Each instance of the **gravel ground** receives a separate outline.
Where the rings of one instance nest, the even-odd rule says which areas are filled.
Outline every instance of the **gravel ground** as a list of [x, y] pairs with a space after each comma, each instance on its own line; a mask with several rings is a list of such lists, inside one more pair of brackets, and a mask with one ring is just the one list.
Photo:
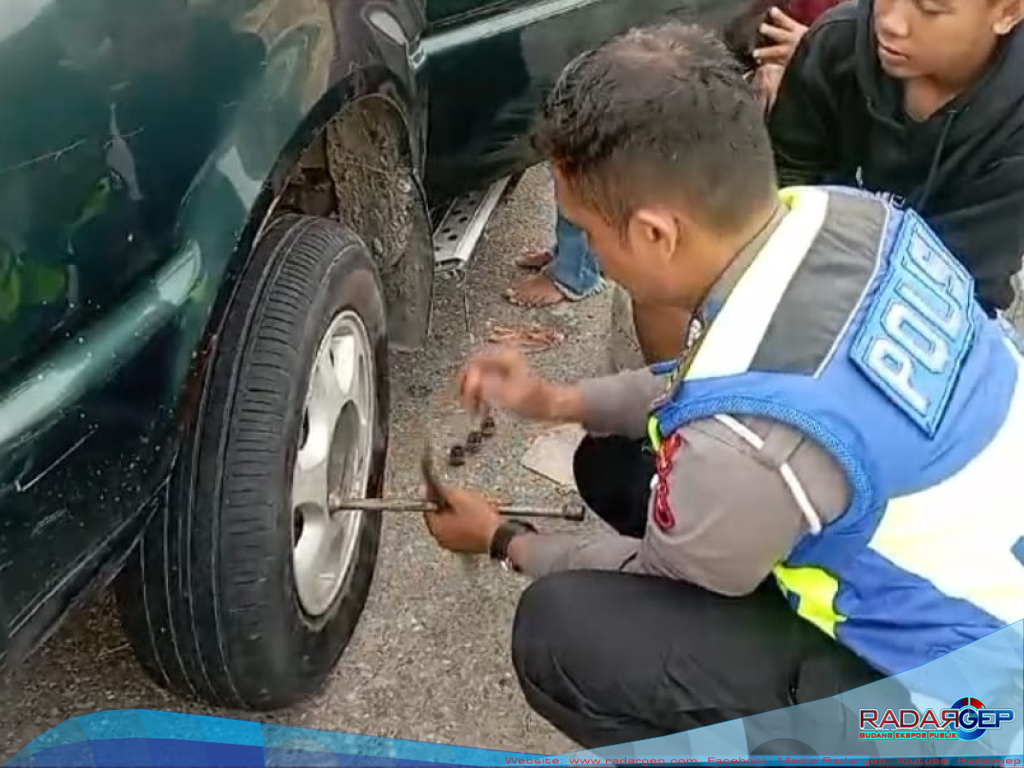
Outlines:
[[[440, 551], [426, 535], [418, 516], [388, 518], [372, 594], [354, 638], [323, 694], [296, 708], [260, 716], [211, 709], [173, 697], [150, 683], [135, 663], [106, 595], [70, 621], [10, 682], [0, 701], [0, 762], [5, 761], [32, 738], [70, 717], [106, 709], [146, 708], [255, 719], [286, 725], [553, 755], [577, 748], [528, 710], [522, 698], [509, 660], [509, 631], [518, 594], [526, 581], [482, 563], [467, 567], [460, 559]], [[554, 350], [533, 355], [538, 368], [554, 377], [575, 378], [602, 373], [609, 317], [609, 291], [582, 303], [526, 313], [505, 303], [500, 293], [518, 274], [511, 261], [516, 254], [548, 243], [554, 216], [546, 174], [537, 170], [528, 174], [505, 206], [495, 214], [465, 282], [441, 280], [430, 343], [423, 352], [393, 359], [394, 413], [388, 487], [391, 494], [414, 492], [419, 485], [417, 448], [422, 445], [424, 402], [437, 448], [464, 436], [469, 423], [453, 403], [452, 376], [470, 348], [485, 339], [489, 322], [510, 325], [536, 322], [563, 330], [567, 340]], [[507, 499], [557, 504], [561, 492], [553, 483], [522, 468], [518, 461], [541, 428], [499, 418], [498, 433], [476, 458], [448, 475]]]

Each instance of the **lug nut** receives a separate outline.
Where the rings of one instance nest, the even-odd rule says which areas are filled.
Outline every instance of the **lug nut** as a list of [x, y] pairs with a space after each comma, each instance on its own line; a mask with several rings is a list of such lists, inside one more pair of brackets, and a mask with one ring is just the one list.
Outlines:
[[460, 444], [455, 444], [449, 449], [448, 462], [450, 466], [456, 467], [463, 466], [465, 463], [466, 453], [464, 447]]
[[492, 416], [486, 416], [482, 422], [480, 432], [484, 438], [491, 438], [496, 432], [496, 422]]
[[477, 453], [481, 448], [483, 440], [481, 432], [477, 431], [471, 431], [467, 437], [465, 448], [468, 453], [473, 454]]

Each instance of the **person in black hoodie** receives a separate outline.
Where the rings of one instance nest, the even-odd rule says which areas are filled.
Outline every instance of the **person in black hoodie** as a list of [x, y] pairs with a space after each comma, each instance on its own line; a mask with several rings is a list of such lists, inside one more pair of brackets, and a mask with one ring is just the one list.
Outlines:
[[1014, 298], [1011, 277], [1020, 269], [1024, 243], [1024, 31], [1018, 23], [1024, 13], [1022, 0], [851, 0], [824, 13], [803, 37], [783, 77], [769, 121], [780, 182], [783, 186], [827, 184], [855, 185], [892, 195], [919, 211], [975, 277], [977, 296], [989, 315], [1008, 307]]

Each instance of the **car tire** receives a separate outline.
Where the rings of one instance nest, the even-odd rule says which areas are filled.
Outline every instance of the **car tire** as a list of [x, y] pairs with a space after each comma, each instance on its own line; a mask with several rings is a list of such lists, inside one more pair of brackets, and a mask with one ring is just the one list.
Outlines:
[[199, 413], [184, 440], [164, 502], [119, 576], [115, 589], [123, 624], [142, 667], [161, 686], [214, 705], [264, 711], [292, 705], [318, 691], [337, 663], [360, 618], [373, 578], [381, 531], [380, 513], [328, 513], [326, 493], [336, 489], [349, 496], [379, 497], [384, 480], [389, 408], [386, 317], [381, 280], [366, 247], [354, 233], [330, 220], [289, 214], [274, 221], [260, 240], [228, 310], [205, 381]]

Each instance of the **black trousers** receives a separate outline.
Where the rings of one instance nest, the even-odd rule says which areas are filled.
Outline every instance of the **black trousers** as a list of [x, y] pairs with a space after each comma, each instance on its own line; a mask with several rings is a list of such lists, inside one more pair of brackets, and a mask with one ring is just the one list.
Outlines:
[[[583, 747], [594, 748], [658, 737], [829, 697], [880, 679], [882, 675], [793, 612], [775, 584], [766, 581], [756, 592], [741, 598], [727, 598], [680, 581], [615, 572], [571, 571], [540, 578], [526, 589], [517, 608], [512, 637], [512, 658], [527, 702], [538, 713]], [[586, 437], [579, 446], [574, 461], [576, 484], [585, 502], [623, 536], [643, 536], [654, 459], [635, 440]]]

